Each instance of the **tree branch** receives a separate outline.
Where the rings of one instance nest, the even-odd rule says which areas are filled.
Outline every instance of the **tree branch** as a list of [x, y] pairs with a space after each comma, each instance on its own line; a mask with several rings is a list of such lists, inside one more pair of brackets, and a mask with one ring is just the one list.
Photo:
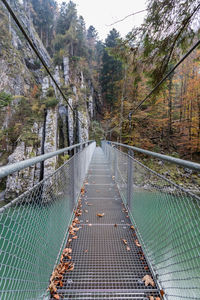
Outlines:
[[142, 12], [147, 11], [147, 9], [143, 9], [145, 10], [138, 11], [134, 13], [128, 15], [124, 17], [124, 18], [117, 21], [109, 25], [105, 25], [107, 26], [111, 26], [123, 21], [128, 18], [134, 15], [138, 14]]

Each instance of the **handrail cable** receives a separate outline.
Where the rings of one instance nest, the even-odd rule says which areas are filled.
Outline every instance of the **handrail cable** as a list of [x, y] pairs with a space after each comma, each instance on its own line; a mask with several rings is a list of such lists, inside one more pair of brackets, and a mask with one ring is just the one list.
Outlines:
[[44, 161], [51, 158], [78, 147], [94, 142], [93, 140], [88, 140], [88, 141], [70, 146], [65, 148], [60, 149], [56, 151], [51, 152], [34, 157], [24, 160], [8, 165], [0, 167], [0, 179], [9, 175], [13, 173], [29, 167], [31, 167], [31, 166]]
[[[28, 42], [32, 49], [35, 53], [41, 62], [47, 72], [56, 86], [63, 98], [65, 100], [72, 111], [75, 112], [75, 111], [71, 105], [68, 101], [62, 90], [57, 83], [57, 82], [51, 73], [46, 63], [38, 51], [29, 37], [23, 27], [12, 9], [6, 0], [1, 0], [9, 12], [12, 17], [23, 34]], [[85, 128], [85, 124], [82, 121], [77, 115], [77, 118], [75, 113], [75, 117]]]

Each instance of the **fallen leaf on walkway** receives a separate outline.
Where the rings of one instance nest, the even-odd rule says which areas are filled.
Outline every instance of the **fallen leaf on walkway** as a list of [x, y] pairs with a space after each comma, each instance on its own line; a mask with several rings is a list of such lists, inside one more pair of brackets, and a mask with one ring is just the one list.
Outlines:
[[72, 249], [70, 248], [65, 248], [63, 251], [63, 255], [67, 255], [71, 253], [72, 253]]
[[135, 230], [134, 226], [132, 225], [129, 227], [133, 230]]
[[75, 235], [75, 232], [72, 230], [70, 230], [69, 233], [71, 235]]
[[137, 247], [141, 247], [141, 246], [136, 238], [135, 243]]
[[96, 215], [99, 217], [102, 217], [106, 214], [104, 213], [97, 213]]
[[75, 228], [74, 227], [74, 231], [77, 231], [81, 228], [79, 227]]
[[126, 247], [127, 251], [130, 251], [131, 250], [129, 246]]
[[72, 221], [75, 222], [76, 224], [80, 224], [80, 222], [77, 217]]
[[162, 297], [163, 297], [165, 293], [164, 292], [163, 290], [160, 290], [160, 293]]
[[73, 236], [72, 239], [77, 239], [78, 237], [77, 236]]
[[114, 227], [117, 227], [117, 224], [114, 224]]
[[60, 298], [58, 294], [55, 294], [54, 293], [53, 298], [59, 300]]
[[155, 284], [153, 280], [150, 275], [146, 275], [142, 278], [142, 282], [143, 280], [145, 282], [145, 286], [148, 286], [149, 284], [153, 286], [154, 288]]
[[122, 240], [126, 246], [128, 244], [127, 240], [123, 239]]
[[68, 271], [73, 271], [74, 269], [74, 264], [71, 264], [69, 268], [68, 267]]
[[57, 289], [54, 283], [55, 282], [51, 282], [49, 286], [49, 289], [51, 294], [57, 291]]

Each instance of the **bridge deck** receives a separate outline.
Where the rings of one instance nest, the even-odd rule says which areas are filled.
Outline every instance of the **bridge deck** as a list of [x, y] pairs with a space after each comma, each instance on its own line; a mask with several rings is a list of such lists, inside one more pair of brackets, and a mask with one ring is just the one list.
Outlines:
[[[147, 299], [151, 296], [159, 296], [157, 288], [150, 285], [147, 288], [142, 280], [145, 275], [151, 275], [146, 261], [141, 252], [141, 248], [136, 246], [134, 232], [130, 227], [131, 222], [124, 209], [121, 198], [110, 172], [109, 165], [106, 160], [101, 148], [96, 148], [90, 166], [86, 179], [85, 194], [82, 198], [82, 203], [83, 215], [79, 217], [81, 228], [77, 234], [78, 238], [69, 245], [72, 249], [72, 260], [75, 264], [74, 270], [64, 275], [64, 286], [58, 290], [61, 299], [85, 299]], [[128, 251], [122, 239], [126, 239], [131, 251]], [[104, 213], [104, 217], [98, 217], [96, 213]]]

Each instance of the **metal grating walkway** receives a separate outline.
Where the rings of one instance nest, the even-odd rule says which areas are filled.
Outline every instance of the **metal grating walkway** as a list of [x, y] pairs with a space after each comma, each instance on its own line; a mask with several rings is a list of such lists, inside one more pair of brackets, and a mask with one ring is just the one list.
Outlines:
[[[83, 215], [79, 217], [81, 229], [77, 233], [78, 238], [69, 245], [72, 249], [72, 260], [75, 264], [74, 271], [64, 274], [63, 287], [58, 289], [60, 299], [82, 299], [86, 300], [91, 299], [149, 299], [149, 296], [159, 296], [158, 290], [150, 285], [146, 288], [142, 278], [147, 274], [151, 275], [146, 261], [142, 255], [141, 248], [137, 247], [134, 242], [135, 239], [134, 232], [130, 227], [131, 222], [125, 210], [117, 188], [111, 175], [108, 162], [107, 163], [101, 148], [96, 148], [90, 166], [86, 180], [85, 190], [85, 194], [82, 198], [82, 205]], [[130, 251], [127, 251], [126, 246], [121, 239], [127, 240]], [[105, 213], [104, 217], [98, 217], [96, 213]]]

